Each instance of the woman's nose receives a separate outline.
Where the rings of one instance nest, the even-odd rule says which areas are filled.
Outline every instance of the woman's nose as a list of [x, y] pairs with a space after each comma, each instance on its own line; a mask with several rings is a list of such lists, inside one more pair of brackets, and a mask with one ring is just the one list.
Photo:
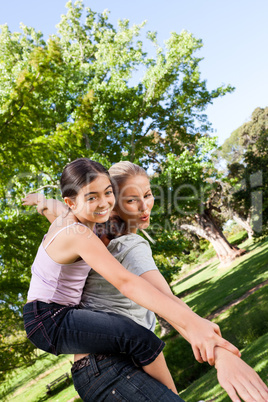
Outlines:
[[145, 211], [147, 209], [147, 205], [145, 201], [143, 200], [140, 201], [140, 206], [139, 207], [140, 211]]

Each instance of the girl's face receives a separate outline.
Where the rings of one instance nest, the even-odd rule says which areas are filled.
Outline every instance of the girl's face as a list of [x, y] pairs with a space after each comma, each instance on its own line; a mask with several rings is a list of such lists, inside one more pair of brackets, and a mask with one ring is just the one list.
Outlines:
[[150, 215], [152, 208], [154, 204], [154, 198], [150, 187], [150, 183], [148, 179], [145, 175], [137, 175], [127, 179], [126, 181], [119, 190], [119, 195], [117, 204], [114, 210], [126, 223], [129, 231], [132, 233], [136, 233], [138, 228], [143, 229], [148, 228], [150, 221]]
[[74, 202], [70, 198], [66, 197], [65, 201], [72, 210], [74, 214], [79, 220], [81, 222], [93, 228], [95, 223], [103, 223], [107, 221], [114, 206], [115, 202], [114, 194], [111, 183], [109, 179], [106, 175], [101, 174], [96, 177], [95, 180], [81, 188]]

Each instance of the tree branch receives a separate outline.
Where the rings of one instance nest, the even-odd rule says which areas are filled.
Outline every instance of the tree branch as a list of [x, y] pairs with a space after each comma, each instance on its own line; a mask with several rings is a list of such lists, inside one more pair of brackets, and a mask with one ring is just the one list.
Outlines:
[[189, 231], [195, 234], [204, 238], [209, 241], [210, 241], [205, 231], [200, 227], [199, 227], [192, 225], [187, 224], [183, 224], [179, 226], [179, 229]]
[[[0, 131], [0, 134], [4, 128], [9, 124], [10, 124], [10, 123], [16, 115], [20, 112], [24, 105], [24, 102], [22, 102], [22, 103], [18, 110], [12, 115], [11, 113], [11, 118], [4, 123]], [[31, 88], [30, 88], [28, 92], [30, 93], [34, 90], [34, 86], [33, 84]], [[36, 79], [37, 80], [40, 74], [41, 73], [38, 73]]]

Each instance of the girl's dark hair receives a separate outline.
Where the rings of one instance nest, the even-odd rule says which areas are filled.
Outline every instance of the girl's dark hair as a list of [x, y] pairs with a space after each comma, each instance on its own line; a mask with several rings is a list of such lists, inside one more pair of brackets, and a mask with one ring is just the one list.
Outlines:
[[79, 158], [66, 165], [62, 173], [60, 181], [62, 195], [63, 199], [65, 197], [75, 198], [82, 187], [94, 181], [100, 174], [105, 174], [110, 180], [110, 176], [107, 170], [104, 166], [97, 162], [86, 158]]

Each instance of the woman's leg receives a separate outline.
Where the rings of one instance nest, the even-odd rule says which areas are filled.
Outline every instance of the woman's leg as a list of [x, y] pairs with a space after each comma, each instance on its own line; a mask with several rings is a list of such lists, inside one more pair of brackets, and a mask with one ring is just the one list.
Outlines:
[[[104, 358], [98, 361], [99, 356], [89, 355], [84, 362], [82, 360], [75, 363], [72, 370], [73, 381], [76, 389], [83, 401], [93, 401], [100, 402], [104, 401], [108, 402], [112, 401], [141, 402], [157, 401], [166, 402], [184, 402], [180, 397], [165, 386], [146, 374], [141, 368], [136, 367], [129, 357], [117, 356], [108, 358]], [[77, 371], [74, 370], [77, 366]]]
[[166, 386], [175, 393], [177, 394], [177, 390], [172, 377], [168, 368], [166, 362], [163, 352], [161, 352], [153, 362], [147, 366], [143, 367], [144, 371], [152, 377], [160, 382]]

